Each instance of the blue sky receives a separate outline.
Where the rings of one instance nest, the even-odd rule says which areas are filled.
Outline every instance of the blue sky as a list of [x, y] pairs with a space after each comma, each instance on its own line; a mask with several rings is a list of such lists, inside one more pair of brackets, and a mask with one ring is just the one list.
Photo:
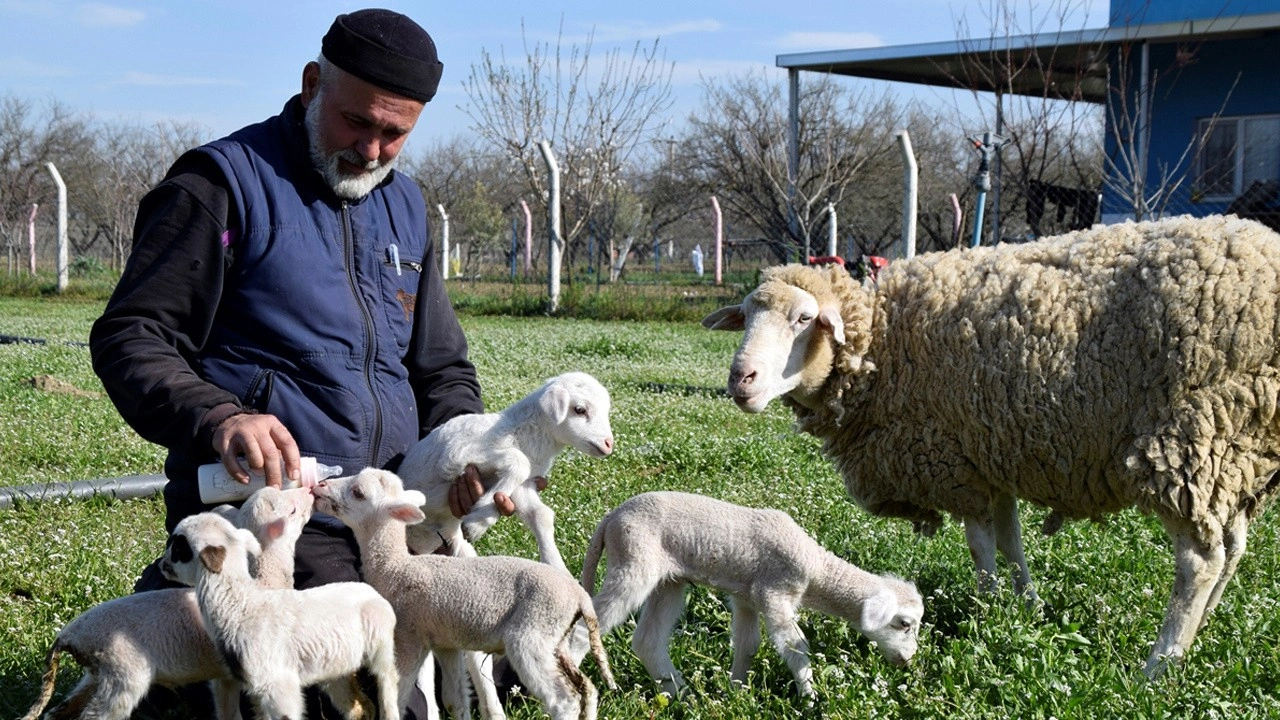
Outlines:
[[[298, 89], [303, 65], [318, 54], [320, 39], [336, 15], [366, 6], [338, 1], [245, 0], [0, 0], [0, 93], [42, 103], [53, 98], [75, 110], [108, 119], [147, 123], [171, 118], [197, 122], [218, 136], [272, 114]], [[679, 118], [697, 106], [700, 77], [721, 77], [774, 67], [778, 53], [955, 40], [962, 17], [974, 36], [988, 34], [992, 0], [800, 0], [793, 2], [654, 0], [645, 3], [592, 1], [458, 2], [396, 2], [372, 2], [410, 15], [433, 35], [446, 69], [441, 89], [420, 120], [414, 144], [467, 132], [469, 119], [460, 107], [468, 102], [462, 83], [485, 50], [511, 58], [522, 58], [522, 24], [530, 40], [553, 42], [562, 25], [566, 42], [582, 41], [593, 32], [595, 53], [658, 39], [667, 61], [674, 63], [673, 88]], [[1072, 8], [1065, 28], [1101, 27], [1106, 22], [1107, 0], [1055, 0], [1047, 4]], [[1008, 5], [1025, 14], [1030, 0], [1009, 0]]]

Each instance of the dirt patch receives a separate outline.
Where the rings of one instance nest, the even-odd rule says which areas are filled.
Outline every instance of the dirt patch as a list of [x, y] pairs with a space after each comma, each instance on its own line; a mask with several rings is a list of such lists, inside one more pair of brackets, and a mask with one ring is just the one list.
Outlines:
[[62, 394], [85, 398], [96, 399], [101, 397], [101, 393], [83, 390], [67, 382], [50, 375], [37, 375], [26, 381], [40, 391]]

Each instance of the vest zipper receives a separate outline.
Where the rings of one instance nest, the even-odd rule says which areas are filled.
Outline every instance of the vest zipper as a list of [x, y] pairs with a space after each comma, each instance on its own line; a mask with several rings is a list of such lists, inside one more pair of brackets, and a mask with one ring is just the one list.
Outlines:
[[374, 324], [369, 307], [360, 291], [355, 266], [354, 238], [351, 230], [349, 205], [347, 201], [341, 201], [341, 215], [343, 232], [344, 252], [347, 274], [352, 293], [363, 316], [365, 324], [365, 336], [364, 379], [373, 402], [374, 410], [374, 429], [371, 449], [370, 466], [377, 466], [382, 434], [382, 413], [372, 373], [374, 354], [377, 341]]

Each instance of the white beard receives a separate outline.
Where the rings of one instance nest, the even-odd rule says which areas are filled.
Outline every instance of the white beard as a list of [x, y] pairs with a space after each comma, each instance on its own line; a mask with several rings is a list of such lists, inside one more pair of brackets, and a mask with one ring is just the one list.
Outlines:
[[[362, 199], [380, 185], [395, 167], [395, 159], [385, 163], [375, 160], [366, 162], [352, 148], [328, 154], [319, 144], [319, 109], [321, 105], [321, 93], [317, 92], [306, 109], [305, 118], [311, 159], [314, 166], [339, 198], [352, 201]], [[339, 160], [344, 160], [352, 165], [363, 168], [366, 172], [359, 175], [350, 175], [340, 171]]]

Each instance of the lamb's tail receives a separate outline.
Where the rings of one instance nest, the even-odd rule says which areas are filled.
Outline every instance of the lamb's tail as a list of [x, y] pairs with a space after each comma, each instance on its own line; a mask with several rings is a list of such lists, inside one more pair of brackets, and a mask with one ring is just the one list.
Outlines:
[[604, 519], [599, 523], [590, 540], [584, 558], [581, 579], [581, 585], [589, 595], [594, 595], [597, 569], [605, 548], [605, 535], [610, 516], [606, 515]]
[[46, 658], [46, 669], [42, 679], [42, 685], [39, 697], [22, 720], [37, 720], [52, 698], [62, 648], [56, 641], [48, 652]]
[[617, 686], [611, 671], [610, 663], [602, 642], [599, 624], [594, 609], [589, 600], [585, 600], [579, 612], [579, 616], [587, 628], [591, 655], [595, 658], [601, 677], [608, 688], [616, 691]]

